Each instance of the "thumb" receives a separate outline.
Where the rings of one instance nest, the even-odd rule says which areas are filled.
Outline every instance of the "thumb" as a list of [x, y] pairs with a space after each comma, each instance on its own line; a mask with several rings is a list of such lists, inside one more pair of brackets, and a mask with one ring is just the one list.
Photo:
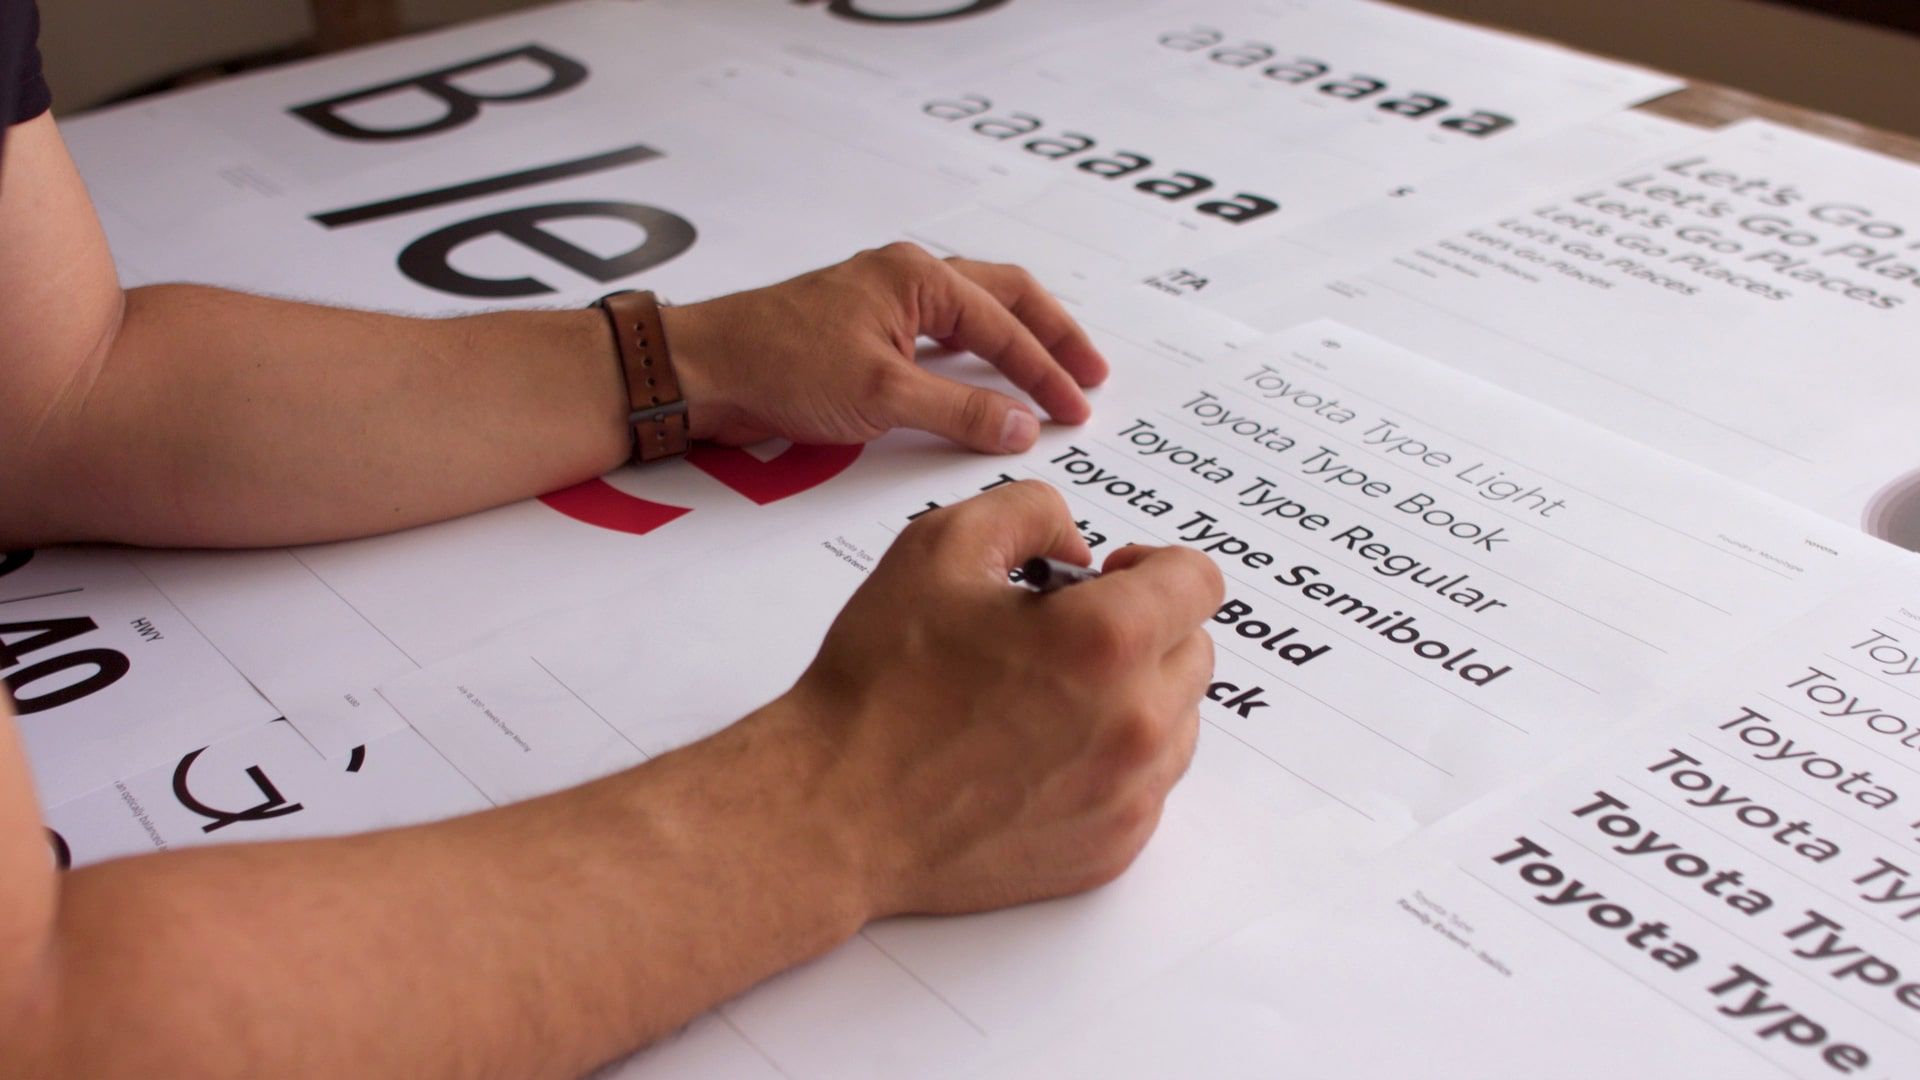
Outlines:
[[1039, 437], [1039, 420], [1028, 407], [1004, 394], [939, 377], [915, 367], [910, 377], [901, 381], [891, 412], [894, 424], [942, 435], [977, 452], [994, 454], [1017, 453], [1029, 449]]

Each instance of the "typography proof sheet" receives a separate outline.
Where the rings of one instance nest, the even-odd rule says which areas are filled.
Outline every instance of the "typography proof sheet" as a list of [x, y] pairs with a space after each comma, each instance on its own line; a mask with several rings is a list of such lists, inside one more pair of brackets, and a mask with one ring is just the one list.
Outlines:
[[[1040, 1024], [1061, 1022], [1497, 786], [1667, 696], [1700, 671], [1899, 555], [1857, 532], [1626, 441], [1338, 324], [1317, 322], [1214, 363], [1140, 371], [1102, 395], [1090, 426], [1053, 432], [1021, 459], [944, 459], [855, 510], [837, 506], [792, 522], [781, 539], [637, 596], [511, 629], [485, 648], [378, 687], [380, 698], [494, 800], [530, 797], [619, 769], [709, 733], [783, 691], [805, 667], [834, 613], [914, 515], [1015, 478], [1039, 477], [1061, 487], [1096, 553], [1130, 542], [1192, 544], [1215, 558], [1228, 579], [1228, 599], [1208, 626], [1220, 648], [1198, 756], [1140, 867], [1093, 896], [957, 921], [903, 920], [871, 927], [838, 954], [758, 990], [724, 1010], [734, 1029], [795, 1075], [885, 1075], [971, 1061]], [[665, 640], [632, 613], [672, 609], [679, 631]]]
[[1920, 1068], [1912, 1015], [1920, 1005], [1914, 805], [1919, 796], [1920, 575], [1910, 563], [1767, 640], [1644, 724], [1536, 776], [1384, 857], [1339, 889], [1225, 940], [1166, 979], [1044, 1052], [1015, 1055], [990, 1075], [1064, 1077], [1183, 1073], [1252, 1078], [1282, 1071], [1312, 1076], [1505, 1075], [1519, 1065], [1550, 1076], [1897, 1077]]
[[[1761, 122], [1749, 122], [1692, 145], [1512, 204], [1412, 241], [1397, 238], [1373, 267], [1306, 291], [1267, 283], [1267, 267], [1297, 264], [1297, 250], [1243, 251], [1191, 272], [1205, 286], [1184, 290], [1192, 299], [1256, 324], [1279, 327], [1309, 314], [1328, 315], [1395, 339], [1414, 341], [1435, 357], [1646, 443], [1802, 503], [1909, 548], [1920, 543], [1913, 502], [1920, 441], [1906, 415], [1920, 382], [1909, 356], [1920, 311], [1920, 207], [1914, 194], [1914, 166]], [[1379, 243], [1377, 224], [1358, 214], [1339, 231], [1355, 246]]]

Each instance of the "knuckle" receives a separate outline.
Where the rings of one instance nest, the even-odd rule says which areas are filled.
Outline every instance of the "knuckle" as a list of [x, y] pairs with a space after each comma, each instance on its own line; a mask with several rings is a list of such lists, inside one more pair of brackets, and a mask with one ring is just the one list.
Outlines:
[[957, 550], [978, 546], [981, 538], [999, 517], [981, 497], [974, 497], [931, 511], [915, 522], [926, 522], [921, 534], [921, 541], [933, 550], [951, 555]]
[[938, 550], [946, 545], [953, 532], [962, 507], [948, 506], [928, 512], [910, 521], [900, 534], [895, 546], [905, 545], [909, 550]]
[[1200, 684], [1194, 696], [1198, 698], [1200, 692], [1204, 692], [1207, 683], [1211, 681], [1217, 665], [1217, 645], [1211, 634], [1204, 629], [1195, 629], [1194, 634], [1198, 640], [1198, 646], [1201, 652], [1202, 660], [1200, 666]]
[[994, 395], [985, 390], [973, 389], [968, 391], [961, 397], [958, 408], [958, 421], [967, 430], [985, 433], [990, 433], [997, 410]]
[[1118, 843], [1126, 853], [1126, 861], [1130, 863], [1147, 836], [1151, 833], [1158, 816], [1159, 808], [1157, 801], [1146, 796], [1137, 796], [1123, 801], [1114, 811], [1110, 822]]
[[1095, 672], [1101, 674], [1129, 666], [1139, 653], [1142, 633], [1134, 622], [1112, 608], [1103, 606], [1095, 609], [1079, 620], [1079, 638], [1077, 651], [1083, 662]]
[[1082, 809], [1092, 811], [1092, 820], [1100, 820], [1109, 808], [1123, 802], [1126, 796], [1125, 772], [1116, 768], [1101, 766], [1092, 770], [1085, 779], [1082, 795]]
[[1182, 563], [1197, 584], [1203, 598], [1210, 600], [1215, 608], [1225, 597], [1225, 577], [1217, 564], [1209, 557], [1195, 549], [1186, 547], [1171, 548], [1172, 557]]
[[933, 261], [928, 252], [917, 244], [907, 241], [895, 241], [870, 252], [878, 260], [902, 269], [918, 268]]
[[882, 363], [873, 365], [860, 377], [865, 400], [873, 402], [894, 403], [905, 395], [907, 379], [905, 370], [891, 364]]
[[1050, 483], [1035, 479], [1023, 479], [1008, 483], [1004, 483], [971, 498], [961, 505], [979, 505], [981, 512], [997, 516], [1014, 515], [1024, 518], [1031, 516], [1038, 519], [1067, 515], [1067, 507], [1064, 497]]
[[1112, 856], [1098, 861], [1075, 880], [1070, 889], [1072, 893], [1083, 893], [1102, 888], [1118, 879], [1131, 865], [1132, 858], [1121, 852]]
[[1142, 709], [1130, 709], [1117, 716], [1111, 724], [1109, 735], [1110, 752], [1117, 765], [1129, 772], [1137, 771], [1157, 761], [1164, 750], [1168, 735], [1165, 726], [1159, 718]]
[[1065, 516], [1069, 509], [1064, 496], [1054, 485], [1042, 480], [1028, 478], [1007, 486], [1009, 497], [1024, 501], [1038, 513]]
[[956, 522], [970, 522], [976, 520], [992, 520], [1004, 511], [996, 506], [997, 500], [993, 498], [994, 492], [987, 492], [972, 496], [944, 507], [940, 512]]
[[1173, 780], [1176, 784], [1185, 777], [1197, 753], [1201, 721], [1196, 694], [1196, 702], [1181, 717], [1177, 739], [1179, 769]]

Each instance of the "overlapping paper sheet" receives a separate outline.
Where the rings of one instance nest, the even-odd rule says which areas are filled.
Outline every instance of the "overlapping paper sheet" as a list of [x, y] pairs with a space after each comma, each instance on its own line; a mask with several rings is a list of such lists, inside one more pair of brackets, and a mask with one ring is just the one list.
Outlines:
[[106, 553], [55, 549], [0, 555], [0, 648], [4, 648], [6, 683], [40, 795], [48, 806], [94, 790], [173, 756], [272, 721], [279, 716], [186, 617], [127, 560]]
[[1511, 1075], [1523, 1061], [1529, 1073], [1565, 1078], [1908, 1076], [1920, 1068], [1913, 1012], [1920, 1004], [1913, 804], [1919, 797], [1920, 578], [1911, 563], [1774, 634], [1647, 721], [1527, 778], [1316, 897], [1223, 940], [1102, 1016], [1043, 1047], [1018, 1047], [983, 1076], [1056, 1078], [1137, 1075], [1402, 1077]]
[[[684, 300], [763, 283], [904, 236], [940, 251], [1027, 262], [1076, 306], [1117, 369], [1088, 428], [1049, 431], [1032, 454], [989, 461], [910, 433], [858, 448], [716, 448], [456, 522], [355, 543], [250, 553], [43, 552], [0, 578], [8, 619], [57, 627], [0, 631], [58, 853], [73, 864], [183, 844], [326, 834], [431, 820], [602, 776], [719, 728], [791, 683], [832, 615], [911, 514], [1013, 477], [1041, 476], [1065, 488], [1100, 550], [1129, 540], [1196, 543], [1220, 560], [1232, 583], [1198, 761], [1139, 868], [1101, 894], [972, 920], [876, 925], [833, 956], [755, 991], [629, 1065], [636, 1073], [683, 1076], [932, 1074], [1001, 1062], [1325, 880], [1674, 693], [1694, 675], [1904, 557], [1854, 530], [1729, 482], [1718, 470], [1843, 517], [1885, 486], [1879, 520], [1899, 523], [1906, 436], [1885, 429], [1911, 383], [1894, 360], [1911, 324], [1901, 252], [1915, 200], [1903, 167], [1755, 124], [1714, 137], [1620, 109], [1675, 85], [1646, 73], [1360, 1], [1192, 4], [923, 0], [616, 2], [586, 0], [135, 104], [65, 125], [130, 283], [190, 280], [423, 314], [581, 303], [617, 287], [650, 287]], [[681, 610], [689, 626], [657, 642], [626, 618], [634, 595]], [[984, 364], [947, 359], [958, 377], [994, 381]]]
[[1297, 241], [1287, 238], [1151, 277], [1158, 288], [1271, 330], [1324, 314], [1397, 340], [1415, 341], [1437, 358], [1645, 442], [1832, 515], [1909, 548], [1920, 546], [1920, 437], [1909, 417], [1920, 390], [1911, 344], [1920, 328], [1920, 208], [1914, 166], [1756, 120], [1730, 127], [1706, 140], [1521, 198], [1481, 199], [1481, 211], [1443, 226], [1417, 226], [1404, 214], [1362, 211], [1320, 224]]

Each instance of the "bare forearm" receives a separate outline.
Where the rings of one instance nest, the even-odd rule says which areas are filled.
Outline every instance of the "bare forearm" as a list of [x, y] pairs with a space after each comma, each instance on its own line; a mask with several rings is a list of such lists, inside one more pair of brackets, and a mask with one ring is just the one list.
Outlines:
[[382, 532], [475, 511], [597, 475], [622, 461], [626, 448], [621, 386], [607, 329], [597, 311], [507, 312], [440, 321], [326, 308], [190, 285], [133, 289], [111, 344], [60, 397], [12, 468], [35, 493], [9, 500], [0, 540], [15, 543], [109, 540], [159, 545], [240, 546], [309, 542]]
[[855, 931], [865, 916], [859, 872], [843, 839], [815, 823], [842, 818], [819, 803], [809, 755], [758, 718], [687, 751], [576, 791], [440, 825], [334, 841], [214, 849], [129, 860], [76, 872], [65, 880], [46, 1015], [25, 1024], [50, 1075], [574, 1075], [669, 1031], [769, 974], [821, 953]]

